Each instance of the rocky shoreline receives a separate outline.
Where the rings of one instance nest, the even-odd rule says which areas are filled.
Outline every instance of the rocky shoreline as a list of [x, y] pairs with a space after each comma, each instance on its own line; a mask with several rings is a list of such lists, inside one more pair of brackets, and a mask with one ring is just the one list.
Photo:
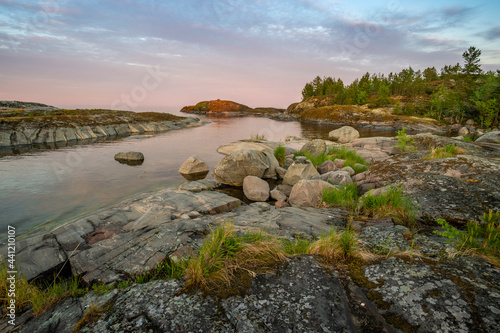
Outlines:
[[[357, 246], [372, 254], [371, 258], [350, 263], [325, 263], [321, 257], [308, 255], [292, 256], [266, 273], [256, 274], [244, 291], [225, 297], [204, 294], [200, 291], [186, 291], [183, 279], [161, 280], [141, 284], [135, 283], [124, 289], [116, 288], [103, 295], [91, 292], [80, 298], [68, 298], [36, 318], [29, 308], [18, 314], [16, 332], [71, 332], [80, 321], [77, 332], [163, 332], [168, 331], [191, 332], [333, 332], [495, 332], [500, 324], [500, 270], [482, 258], [457, 255], [446, 238], [433, 234], [431, 230], [443, 230], [433, 221], [441, 217], [459, 225], [471, 220], [478, 221], [483, 212], [500, 208], [500, 150], [470, 142], [427, 134], [413, 136], [417, 150], [404, 153], [395, 148], [396, 138], [374, 138], [354, 139], [344, 144], [320, 140], [295, 140], [281, 143], [265, 142], [237, 142], [222, 146], [217, 150], [226, 155], [211, 173], [214, 178], [187, 182], [178, 187], [136, 197], [68, 223], [46, 234], [23, 240], [16, 245], [19, 270], [30, 280], [44, 280], [56, 274], [80, 276], [84, 283], [114, 284], [152, 269], [165, 260], [177, 261], [197, 252], [212, 228], [230, 220], [239, 234], [254, 230], [264, 230], [295, 243], [301, 239], [315, 239], [335, 228], [343, 230], [350, 225], [360, 239]], [[356, 184], [360, 192], [379, 190], [398, 184], [418, 207], [417, 220], [421, 227], [415, 231], [398, 224], [396, 219], [357, 215], [348, 209], [326, 207], [316, 199], [315, 185], [334, 187], [343, 182]], [[316, 169], [303, 157], [293, 154], [302, 151], [325, 151], [330, 147], [344, 147], [354, 150], [372, 165], [366, 170], [349, 170], [336, 160], [328, 168], [340, 168], [334, 171]], [[249, 175], [258, 178], [284, 178], [283, 183], [270, 192], [273, 198], [247, 204], [225, 193], [221, 182], [245, 187], [244, 181]], [[457, 145], [464, 153], [451, 158], [425, 159], [429, 146]], [[106, 309], [94, 320], [81, 322], [91, 305]], [[273, 153], [280, 144], [286, 148], [284, 166], [280, 166]], [[5, 319], [0, 322], [2, 332], [14, 332]], [[240, 170], [234, 170], [232, 162], [241, 165]]]
[[59, 145], [72, 142], [81, 142], [120, 137], [136, 134], [163, 132], [188, 127], [200, 126], [199, 119], [194, 117], [180, 117], [164, 113], [158, 113], [150, 112], [138, 113], [126, 111], [98, 110], [65, 110], [37, 103], [9, 102], [2, 101], [0, 105], [0, 149], [13, 148], [34, 145]]

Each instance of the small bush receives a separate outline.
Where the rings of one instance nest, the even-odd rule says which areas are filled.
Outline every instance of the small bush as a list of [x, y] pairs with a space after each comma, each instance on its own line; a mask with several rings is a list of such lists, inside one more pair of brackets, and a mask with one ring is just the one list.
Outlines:
[[474, 142], [475, 141], [473, 137], [471, 136], [466, 135], [466, 136], [463, 137], [463, 141], [472, 142]]
[[280, 145], [275, 149], [274, 154], [275, 157], [279, 163], [280, 167], [284, 167], [285, 163], [285, 147], [284, 147]]
[[431, 148], [426, 158], [427, 159], [429, 160], [434, 159], [440, 159], [453, 157], [457, 155], [458, 154], [462, 154], [464, 153], [463, 149], [460, 148], [455, 146], [455, 144], [449, 144], [444, 147], [439, 147]]
[[413, 147], [414, 140], [413, 138], [408, 136], [406, 133], [406, 127], [403, 127], [402, 130], [398, 131], [397, 133], [397, 137], [399, 142], [393, 147], [399, 149], [403, 152], [408, 151], [413, 151], [417, 149], [414, 145]]
[[494, 212], [490, 209], [489, 213], [484, 213], [482, 219], [482, 223], [479, 223], [471, 221], [467, 223], [467, 231], [461, 231], [449, 225], [447, 221], [440, 219], [436, 220], [437, 223], [447, 229], [442, 232], [438, 231], [434, 231], [434, 233], [442, 236], [448, 238], [448, 242], [454, 243], [459, 252], [466, 253], [476, 253], [484, 256], [493, 264], [500, 267], [500, 212]]

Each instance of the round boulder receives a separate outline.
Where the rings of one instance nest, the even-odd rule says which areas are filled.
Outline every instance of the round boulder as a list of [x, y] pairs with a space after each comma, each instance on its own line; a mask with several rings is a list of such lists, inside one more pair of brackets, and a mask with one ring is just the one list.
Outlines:
[[191, 181], [204, 179], [209, 171], [207, 164], [196, 155], [192, 155], [182, 164], [178, 171], [185, 178]]
[[243, 191], [246, 197], [250, 200], [254, 201], [265, 202], [269, 197], [270, 189], [269, 184], [265, 181], [257, 177], [253, 176], [248, 176], [244, 178], [243, 185]]
[[115, 153], [114, 159], [120, 163], [130, 165], [140, 165], [142, 164], [144, 160], [144, 156], [142, 153], [138, 152], [121, 152], [116, 154]]
[[245, 177], [250, 176], [254, 176], [259, 178], [263, 177], [266, 172], [270, 167], [272, 163], [270, 162], [268, 157], [264, 152], [255, 150], [240, 150], [232, 153], [225, 157], [217, 164], [212, 172], [212, 177], [220, 183], [233, 186], [242, 186]]
[[297, 182], [293, 187], [289, 198], [289, 202], [292, 207], [317, 207], [322, 201], [323, 192], [327, 189], [331, 189], [335, 187], [334, 186], [322, 180], [317, 179], [311, 180], [306, 180], [304, 179]]
[[335, 141], [339, 140], [340, 138], [344, 138], [350, 141], [351, 141], [360, 137], [360, 135], [358, 131], [354, 128], [350, 126], [344, 126], [340, 128], [335, 130], [334, 130], [329, 133], [329, 137], [333, 139]]
[[325, 152], [327, 147], [325, 141], [320, 139], [315, 139], [309, 142], [308, 142], [302, 147], [300, 151], [303, 152], [307, 152], [312, 155], [314, 156], [318, 156], [324, 153]]
[[348, 171], [333, 171], [327, 173], [323, 175], [321, 175], [321, 179], [335, 185], [351, 184], [353, 182]]
[[331, 171], [335, 171], [336, 169], [334, 162], [330, 160], [327, 160], [318, 166], [317, 169], [320, 174], [324, 174]]

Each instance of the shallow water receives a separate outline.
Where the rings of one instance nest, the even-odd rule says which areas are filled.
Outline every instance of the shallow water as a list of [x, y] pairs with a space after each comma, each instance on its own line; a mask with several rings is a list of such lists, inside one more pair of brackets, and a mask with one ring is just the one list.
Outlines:
[[[200, 119], [213, 122], [204, 126], [179, 130], [153, 135], [143, 135], [85, 145], [74, 145], [57, 149], [34, 149], [20, 155], [5, 156], [0, 158], [0, 230], [6, 229], [7, 225], [15, 226], [19, 234], [26, 231], [37, 232], [46, 231], [63, 222], [84, 214], [115, 203], [133, 195], [179, 184], [184, 180], [177, 171], [182, 162], [193, 154], [199, 155], [212, 169], [223, 156], [215, 151], [220, 145], [242, 139], [247, 139], [256, 134], [264, 135], [270, 141], [281, 141], [287, 136], [296, 136], [310, 138], [328, 138], [328, 132], [338, 127], [329, 125], [302, 124], [297, 122], [281, 122], [265, 118], [207, 117], [199, 116]], [[118, 163], [113, 158], [115, 154], [124, 151], [141, 151], [145, 156], [145, 162], [139, 166], [131, 166]], [[361, 136], [393, 136], [396, 132], [385, 130], [361, 130]], [[159, 110], [179, 114], [176, 110]]]

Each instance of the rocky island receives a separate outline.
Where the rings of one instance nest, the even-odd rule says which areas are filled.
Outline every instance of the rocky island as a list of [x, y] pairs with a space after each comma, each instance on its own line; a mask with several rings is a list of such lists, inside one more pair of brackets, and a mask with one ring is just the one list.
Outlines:
[[49, 144], [64, 143], [74, 141], [84, 141], [115, 137], [148, 132], [161, 132], [199, 125], [199, 119], [192, 117], [185, 118], [165, 113], [149, 112], [138, 113], [129, 111], [105, 110], [100, 109], [84, 110], [77, 109], [73, 110], [60, 109], [52, 106], [38, 103], [11, 101], [0, 101], [0, 148], [8, 148], [38, 144]]
[[[28, 282], [52, 281], [54, 275], [76, 281], [62, 296], [42, 305], [26, 299], [18, 307], [15, 327], [8, 324], [8, 312], [3, 308], [2, 332], [288, 332], [496, 332], [500, 323], [500, 277], [499, 264], [500, 150], [483, 144], [424, 133], [408, 137], [403, 130], [397, 138], [344, 138], [343, 143], [295, 138], [282, 142], [260, 140], [232, 142], [217, 149], [225, 155], [212, 171], [211, 178], [186, 182], [177, 187], [135, 197], [70, 222], [46, 234], [22, 240], [17, 245], [19, 270]], [[227, 186], [238, 186], [250, 200], [248, 204], [226, 193]], [[489, 132], [483, 142], [498, 140], [500, 132]]]

